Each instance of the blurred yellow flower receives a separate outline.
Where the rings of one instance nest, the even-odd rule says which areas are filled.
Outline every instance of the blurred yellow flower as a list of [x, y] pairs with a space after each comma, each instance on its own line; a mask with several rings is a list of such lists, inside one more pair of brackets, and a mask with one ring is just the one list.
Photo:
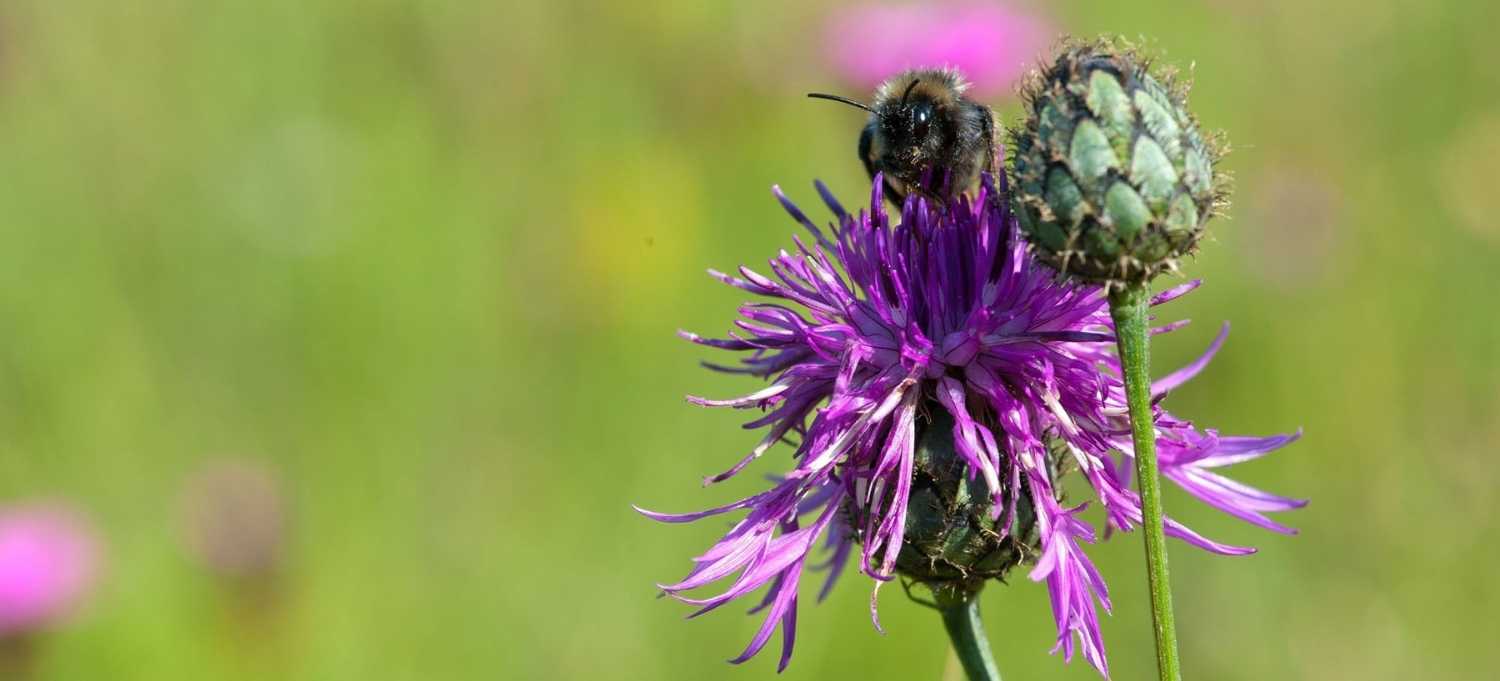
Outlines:
[[703, 222], [701, 184], [691, 164], [678, 154], [662, 148], [643, 148], [634, 154], [595, 159], [583, 166], [577, 176], [577, 186], [569, 195], [589, 197], [572, 205], [569, 230], [574, 242], [571, 269], [576, 270], [569, 282], [596, 306], [589, 311], [605, 326], [655, 318], [630, 312], [643, 306], [659, 307], [678, 303], [685, 276], [698, 273], [700, 268], [687, 262], [695, 250], [698, 226]]
[[1500, 176], [1500, 112], [1491, 111], [1472, 121], [1457, 131], [1435, 161], [1438, 165], [1437, 173], [1444, 202], [1461, 227], [1472, 234], [1500, 244], [1500, 195], [1494, 191], [1495, 178]]

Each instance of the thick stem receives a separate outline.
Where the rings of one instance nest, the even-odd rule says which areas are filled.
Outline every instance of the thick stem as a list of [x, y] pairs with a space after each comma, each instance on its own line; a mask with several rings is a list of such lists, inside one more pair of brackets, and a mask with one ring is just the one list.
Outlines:
[[1114, 322], [1132, 431], [1137, 476], [1140, 491], [1149, 588], [1151, 598], [1158, 668], [1160, 681], [1181, 681], [1165, 542], [1153, 414], [1151, 407], [1147, 308], [1150, 294], [1145, 285], [1134, 285], [1110, 294], [1111, 313]]
[[984, 631], [980, 615], [977, 593], [947, 593], [945, 589], [934, 595], [956, 654], [970, 681], [1000, 681], [1000, 676]]

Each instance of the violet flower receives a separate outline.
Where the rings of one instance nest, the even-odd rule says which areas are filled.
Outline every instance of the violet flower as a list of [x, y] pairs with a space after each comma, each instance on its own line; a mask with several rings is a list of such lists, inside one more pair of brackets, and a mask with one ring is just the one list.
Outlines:
[[[1066, 282], [1029, 256], [1010, 209], [1005, 181], [986, 177], [977, 197], [964, 196], [945, 206], [909, 197], [895, 225], [885, 209], [880, 178], [875, 179], [868, 209], [850, 215], [820, 182], [815, 186], [838, 221], [823, 232], [776, 188], [782, 206], [812, 234], [769, 262], [774, 279], [742, 267], [737, 276], [711, 271], [722, 282], [770, 300], [745, 304], [728, 339], [712, 339], [684, 332], [685, 339], [710, 347], [748, 353], [737, 367], [710, 367], [769, 379], [769, 385], [744, 397], [722, 400], [689, 397], [697, 405], [765, 411], [745, 427], [764, 429], [764, 436], [736, 465], [704, 482], [727, 480], [782, 441], [795, 437], [792, 467], [763, 492], [700, 512], [673, 515], [636, 509], [659, 522], [683, 523], [735, 511], [747, 511], [679, 582], [660, 585], [664, 592], [707, 613], [765, 586], [764, 623], [734, 663], [758, 654], [780, 623], [783, 643], [779, 669], [784, 669], [793, 651], [799, 582], [820, 541], [830, 556], [820, 601], [858, 546], [860, 570], [879, 585], [892, 579], [907, 533], [915, 441], [935, 409], [951, 413], [953, 446], [970, 478], [982, 481], [1003, 535], [1020, 509], [1033, 518], [1041, 551], [1029, 578], [1047, 583], [1057, 632], [1056, 647], [1070, 661], [1076, 646], [1103, 675], [1108, 673], [1095, 603], [1111, 609], [1106, 584], [1082, 548], [1097, 536], [1078, 516], [1087, 504], [1064, 505], [1047, 445], [1072, 457], [1105, 512], [1105, 528], [1129, 531], [1142, 519], [1138, 494], [1130, 488], [1131, 437], [1108, 305], [1102, 289]], [[1295, 533], [1264, 514], [1302, 507], [1304, 501], [1273, 495], [1223, 477], [1216, 469], [1258, 457], [1300, 436], [1229, 437], [1174, 417], [1160, 407], [1160, 398], [1201, 371], [1225, 340], [1226, 327], [1201, 358], [1154, 383], [1162, 474], [1195, 497], [1233, 516], [1275, 532]], [[1255, 549], [1218, 543], [1168, 519], [1167, 534], [1214, 553], [1242, 556]], [[1151, 304], [1165, 304], [1199, 286], [1197, 280], [1158, 294]], [[729, 585], [716, 595], [698, 598], [686, 593], [722, 580]], [[1161, 334], [1183, 326], [1180, 322], [1154, 329]]]
[[89, 525], [79, 513], [65, 506], [50, 503], [21, 505], [0, 509], [0, 637], [13, 637], [46, 628], [63, 619], [81, 600], [93, 584], [98, 567], [99, 550], [95, 536]]
[[981, 96], [1008, 93], [1030, 66], [1030, 62], [1051, 42], [1051, 32], [1046, 22], [1015, 7], [999, 2], [974, 1], [926, 4], [859, 4], [837, 10], [827, 23], [824, 41], [828, 62], [849, 82], [868, 91], [894, 74], [915, 67], [951, 67], [961, 71], [973, 86], [973, 92]]

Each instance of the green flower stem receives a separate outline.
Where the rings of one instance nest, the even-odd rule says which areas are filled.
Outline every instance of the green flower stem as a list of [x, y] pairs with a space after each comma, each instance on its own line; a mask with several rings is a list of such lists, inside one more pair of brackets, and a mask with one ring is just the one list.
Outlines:
[[952, 593], [945, 589], [935, 594], [937, 604], [953, 646], [969, 681], [1000, 681], [1000, 676], [984, 631], [980, 615], [977, 593]]
[[1153, 418], [1151, 407], [1147, 310], [1150, 296], [1146, 286], [1137, 284], [1110, 293], [1111, 314], [1114, 320], [1125, 389], [1131, 420], [1137, 477], [1140, 491], [1149, 586], [1152, 608], [1158, 668], [1160, 681], [1180, 681], [1181, 675], [1170, 589]]

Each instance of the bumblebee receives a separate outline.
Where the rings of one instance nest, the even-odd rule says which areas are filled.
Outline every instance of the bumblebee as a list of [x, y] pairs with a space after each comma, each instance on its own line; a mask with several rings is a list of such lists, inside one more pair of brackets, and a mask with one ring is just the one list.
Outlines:
[[969, 84], [953, 69], [916, 69], [901, 73], [879, 86], [871, 106], [832, 94], [810, 93], [809, 97], [846, 103], [871, 114], [859, 138], [858, 155], [872, 179], [879, 173], [884, 179], [886, 196], [899, 205], [909, 192], [941, 199], [951, 198], [977, 184], [982, 172], [994, 172], [996, 125], [993, 110], [963, 96]]

